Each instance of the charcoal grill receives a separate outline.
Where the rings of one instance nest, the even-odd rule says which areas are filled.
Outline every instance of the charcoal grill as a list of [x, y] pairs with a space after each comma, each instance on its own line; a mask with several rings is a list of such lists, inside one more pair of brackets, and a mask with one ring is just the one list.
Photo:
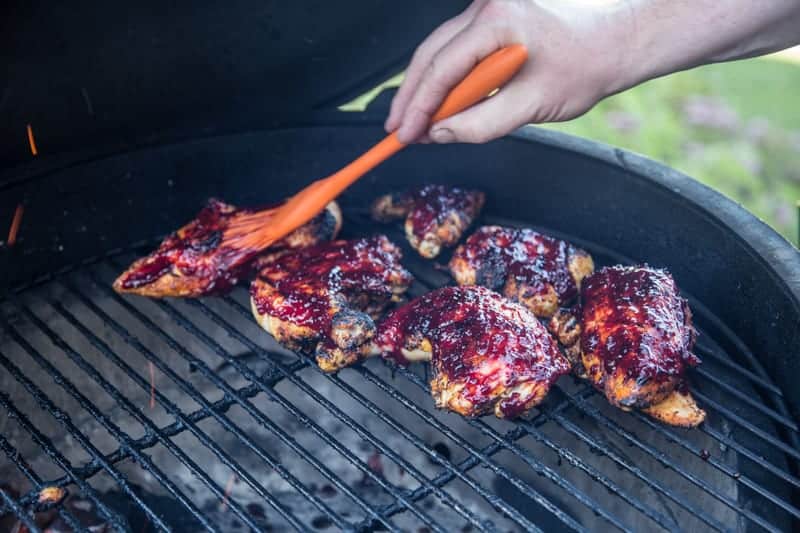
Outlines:
[[[405, 249], [404, 264], [415, 274], [414, 295], [451, 282], [445, 272], [411, 252], [398, 228], [370, 223], [363, 206], [377, 193], [435, 180], [487, 190], [487, 210], [480, 222], [533, 226], [589, 249], [599, 264], [646, 262], [669, 268], [689, 298], [700, 333], [697, 350], [704, 363], [689, 376], [709, 419], [696, 430], [671, 429], [637, 413], [621, 413], [584, 382], [564, 377], [528, 421], [469, 420], [433, 409], [424, 365], [395, 369], [373, 360], [330, 376], [319, 372], [308, 354], [283, 351], [251, 319], [244, 287], [222, 298], [154, 301], [114, 294], [109, 284], [126, 263], [155, 246], [160, 236], [191, 217], [211, 194], [242, 205], [280, 199], [309, 178], [322, 176], [379, 138], [387, 98], [380, 98], [372, 111], [355, 117], [331, 109], [407, 58], [409, 36], [393, 36], [398, 58], [365, 76], [350, 70], [347, 86], [309, 95], [292, 114], [256, 109], [251, 117], [196, 107], [173, 94], [173, 101], [153, 102], [145, 84], [130, 89], [133, 109], [126, 117], [84, 118], [76, 127], [86, 138], [70, 138], [64, 118], [32, 120], [42, 156], [32, 161], [25, 145], [3, 144], [11, 154], [0, 176], [0, 220], [10, 220], [19, 201], [26, 205], [17, 246], [0, 248], [4, 290], [0, 310], [0, 528], [21, 520], [33, 532], [45, 512], [80, 531], [92, 520], [120, 530], [408, 530], [412, 531], [601, 530], [791, 530], [800, 524], [798, 461], [800, 338], [800, 257], [792, 246], [737, 205], [688, 178], [638, 155], [531, 127], [484, 146], [416, 146], [381, 167], [343, 196], [346, 237], [383, 232]], [[193, 124], [165, 132], [154, 115], [137, 118], [146, 104], [190, 111]], [[70, 495], [59, 503], [38, 503], [42, 488], [65, 487]], [[415, 30], [420, 36], [444, 14], [422, 16]], [[352, 38], [368, 41], [375, 28], [365, 27]], [[294, 13], [274, 24], [291, 30]], [[24, 137], [24, 118], [13, 133]], [[344, 50], [328, 43], [333, 57]], [[225, 22], [208, 31], [225, 32]]]

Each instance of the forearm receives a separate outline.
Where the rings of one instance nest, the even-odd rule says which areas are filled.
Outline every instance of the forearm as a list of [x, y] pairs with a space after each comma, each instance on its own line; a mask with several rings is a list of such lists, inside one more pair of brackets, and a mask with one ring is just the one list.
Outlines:
[[611, 4], [608, 8], [616, 11], [616, 35], [626, 48], [620, 68], [619, 85], [612, 88], [614, 93], [655, 77], [704, 64], [755, 56], [775, 51], [800, 43], [800, 0], [628, 0]]
[[[476, 0], [468, 9], [439, 27], [418, 49], [406, 74], [406, 79], [394, 99], [386, 128], [408, 144], [426, 135], [435, 142], [484, 142], [498, 137], [526, 123], [539, 123], [570, 120], [584, 113], [602, 99], [656, 77], [703, 64], [763, 54], [800, 43], [800, 0], [488, 0]], [[447, 93], [468, 73], [478, 60], [508, 44], [523, 44], [529, 51], [528, 61], [515, 77], [493, 97], [431, 127], [430, 120]]]

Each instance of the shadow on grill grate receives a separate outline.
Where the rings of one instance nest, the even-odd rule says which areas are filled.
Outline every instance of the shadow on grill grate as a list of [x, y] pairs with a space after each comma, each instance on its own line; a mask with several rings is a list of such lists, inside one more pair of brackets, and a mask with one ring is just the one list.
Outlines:
[[[188, 301], [120, 297], [109, 288], [114, 276], [135, 255], [119, 253], [61, 273], [22, 290], [1, 302], [0, 365], [0, 405], [9, 414], [0, 421], [0, 447], [8, 459], [0, 468], [3, 526], [21, 517], [32, 530], [43, 514], [37, 500], [42, 487], [63, 486], [72, 494], [47, 515], [76, 528], [91, 518], [123, 530], [143, 531], [152, 528], [198, 530], [333, 529], [447, 531], [492, 530], [649, 529], [787, 530], [800, 516], [792, 498], [800, 483], [795, 474], [797, 425], [786, 414], [779, 391], [743, 346], [699, 302], [691, 301], [701, 333], [698, 350], [705, 363], [692, 374], [697, 397], [710, 414], [706, 423], [696, 431], [664, 427], [641, 415], [614, 410], [586, 383], [564, 378], [527, 421], [471, 420], [433, 410], [423, 366], [395, 370], [374, 360], [330, 376], [320, 372], [310, 357], [281, 350], [251, 319], [246, 290], [238, 289], [228, 297]], [[449, 281], [445, 274], [406, 250], [404, 263], [418, 276], [413, 295]], [[603, 263], [620, 259], [587, 243], [578, 242]], [[383, 227], [398, 244], [400, 233]]]

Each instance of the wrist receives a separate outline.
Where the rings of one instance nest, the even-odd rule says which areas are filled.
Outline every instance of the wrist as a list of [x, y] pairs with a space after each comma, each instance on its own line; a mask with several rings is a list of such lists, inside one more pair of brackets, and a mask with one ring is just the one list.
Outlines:
[[648, 64], [646, 58], [641, 57], [640, 30], [637, 26], [632, 2], [622, 1], [609, 1], [594, 6], [594, 12], [592, 16], [592, 34], [596, 44], [594, 48], [597, 52], [599, 65], [598, 80], [601, 90], [600, 99], [616, 94], [635, 86], [649, 79], [643, 66]]

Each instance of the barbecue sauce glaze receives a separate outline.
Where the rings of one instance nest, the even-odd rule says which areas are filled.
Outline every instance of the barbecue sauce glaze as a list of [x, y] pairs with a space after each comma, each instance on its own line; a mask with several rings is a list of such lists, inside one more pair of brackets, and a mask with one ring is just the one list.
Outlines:
[[329, 334], [334, 311], [348, 302], [357, 304], [359, 300], [387, 300], [392, 297], [392, 287], [400, 283], [408, 286], [413, 278], [399, 263], [401, 252], [383, 235], [376, 237], [328, 242], [288, 253], [262, 266], [258, 276], [277, 290], [282, 298], [264, 297], [254, 283], [251, 288], [251, 297], [259, 314], [268, 314], [297, 325], [308, 327], [324, 335]]
[[583, 328], [581, 344], [583, 353], [594, 353], [602, 362], [603, 368], [586, 368], [596, 385], [602, 384], [602, 376], [611, 374], [618, 369], [623, 369], [627, 378], [643, 383], [649, 380], [662, 381], [669, 378], [682, 376], [687, 365], [694, 366], [701, 362], [691, 351], [696, 335], [691, 323], [691, 315], [687, 302], [679, 296], [677, 287], [671, 275], [663, 270], [639, 266], [633, 267], [616, 266], [603, 268], [585, 280], [582, 287], [582, 316]]
[[521, 229], [496, 226], [486, 226], [477, 230], [456, 253], [461, 258], [477, 273], [476, 283], [497, 290], [501, 289], [508, 276], [513, 276], [518, 281], [526, 286], [526, 296], [545, 293], [550, 285], [554, 288], [560, 302], [568, 301], [577, 296], [577, 286], [568, 266], [570, 257], [580, 252], [571, 244], [526, 228]]
[[240, 209], [215, 199], [210, 199], [207, 204], [190, 223], [168, 236], [161, 244], [159, 248], [133, 269], [129, 270], [121, 281], [121, 286], [126, 289], [133, 289], [153, 282], [174, 268], [181, 274], [204, 280], [209, 284], [206, 290], [210, 293], [224, 292], [236, 284], [239, 278], [247, 272], [246, 263], [255, 256], [254, 250], [220, 247], [224, 230], [235, 215], [255, 212], [251, 210]]
[[[461, 395], [478, 407], [494, 403], [498, 393], [527, 381], [535, 381], [549, 387], [561, 375], [569, 372], [570, 366], [558, 349], [555, 341], [534, 316], [526, 309], [483, 287], [461, 286], [442, 288], [426, 294], [395, 310], [379, 325], [377, 343], [384, 356], [404, 366], [409, 362], [402, 352], [409, 339], [428, 339], [432, 346], [432, 364], [434, 373], [444, 373], [452, 380], [466, 384]], [[522, 414], [527, 399], [515, 395], [501, 401], [500, 409], [506, 418], [512, 418]], [[478, 372], [492, 368], [492, 375]]]
[[442, 185], [427, 185], [409, 194], [411, 198], [411, 208], [407, 218], [412, 228], [412, 233], [421, 241], [427, 234], [436, 233], [437, 229], [447, 216], [453, 213], [477, 213], [483, 202], [483, 196], [480, 192]]

